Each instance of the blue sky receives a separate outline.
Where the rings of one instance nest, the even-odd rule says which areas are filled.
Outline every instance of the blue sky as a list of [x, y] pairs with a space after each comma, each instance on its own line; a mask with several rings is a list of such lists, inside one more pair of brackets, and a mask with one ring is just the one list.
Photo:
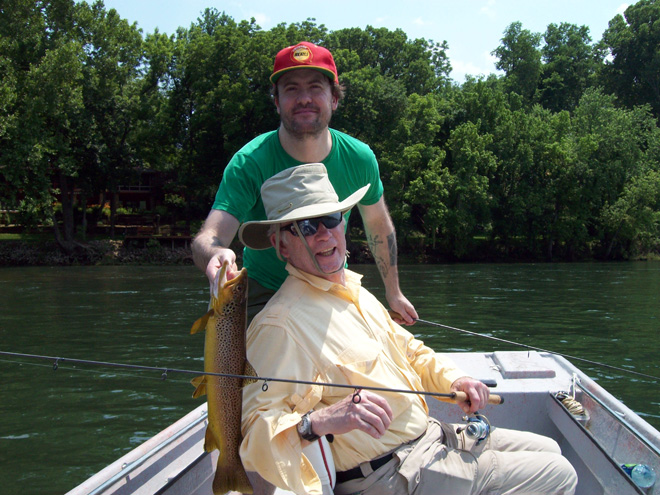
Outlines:
[[490, 54], [499, 44], [506, 26], [518, 20], [526, 30], [543, 33], [549, 24], [565, 22], [588, 26], [593, 41], [599, 40], [611, 19], [635, 1], [609, 0], [555, 0], [542, 2], [531, 0], [377, 0], [330, 0], [311, 2], [283, 2], [275, 0], [105, 0], [106, 9], [115, 8], [121, 17], [138, 24], [146, 34], [154, 31], [157, 26], [161, 33], [173, 34], [178, 26], [188, 27], [195, 22], [205, 8], [212, 7], [225, 12], [237, 21], [254, 17], [260, 27], [266, 31], [282, 22], [289, 24], [315, 18], [317, 24], [324, 24], [330, 31], [350, 27], [364, 28], [368, 25], [403, 30], [410, 39], [423, 38], [439, 42], [446, 40], [449, 46], [449, 56], [453, 69], [451, 76], [460, 83], [467, 74], [475, 76], [495, 72], [494, 59]]

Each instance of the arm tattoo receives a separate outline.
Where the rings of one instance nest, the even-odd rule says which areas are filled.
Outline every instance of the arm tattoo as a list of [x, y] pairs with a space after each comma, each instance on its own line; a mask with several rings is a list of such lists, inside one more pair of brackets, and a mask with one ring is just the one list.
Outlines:
[[397, 250], [396, 237], [394, 231], [387, 236], [388, 247], [389, 249], [390, 262], [390, 266], [395, 266], [397, 263]]
[[391, 267], [396, 266], [397, 256], [396, 238], [394, 233], [392, 233], [387, 236], [387, 248], [389, 255], [389, 263], [387, 263], [387, 253], [378, 254], [378, 250], [384, 242], [378, 235], [373, 236], [368, 235], [367, 240], [375, 262], [382, 277], [386, 279], [389, 273]]

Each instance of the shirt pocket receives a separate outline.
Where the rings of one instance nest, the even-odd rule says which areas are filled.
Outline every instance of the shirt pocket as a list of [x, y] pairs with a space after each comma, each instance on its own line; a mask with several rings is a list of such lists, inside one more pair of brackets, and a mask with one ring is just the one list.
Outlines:
[[363, 377], [371, 375], [375, 370], [379, 356], [382, 351], [382, 345], [377, 341], [370, 341], [368, 345], [356, 345], [347, 348], [337, 356], [337, 365], [341, 372], [346, 376], [350, 382], [352, 378], [359, 377]]
[[[337, 358], [337, 367], [348, 383], [358, 388], [363, 387], [367, 389], [371, 387], [386, 389], [394, 382], [403, 384], [397, 388], [408, 389], [408, 385], [404, 385], [402, 370], [393, 370], [387, 359], [383, 354], [383, 347], [380, 342], [371, 340], [368, 345], [355, 345], [344, 350]], [[417, 395], [385, 390], [372, 390], [372, 392], [385, 398], [388, 402], [395, 418], [404, 416], [408, 413]], [[339, 390], [336, 386], [331, 393], [342, 397], [347, 395], [346, 389]]]

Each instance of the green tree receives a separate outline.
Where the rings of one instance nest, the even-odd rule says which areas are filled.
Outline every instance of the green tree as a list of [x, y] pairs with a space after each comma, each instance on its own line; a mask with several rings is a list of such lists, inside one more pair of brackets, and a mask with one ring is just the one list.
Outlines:
[[[221, 178], [223, 170], [234, 152], [259, 133], [276, 128], [277, 116], [269, 96], [270, 84], [268, 80], [278, 46], [252, 22], [235, 23], [232, 18], [213, 9], [207, 9], [199, 20], [188, 29], [179, 28], [174, 39], [173, 54], [168, 75], [166, 120], [171, 126], [163, 129], [173, 144], [174, 153], [170, 168], [175, 187], [171, 191], [186, 199], [189, 221], [193, 206], [196, 213], [206, 210]], [[203, 208], [194, 206], [203, 201]]]
[[[341, 70], [354, 70], [369, 68], [377, 70], [383, 77], [399, 81], [405, 89], [407, 96], [414, 93], [423, 94], [437, 91], [448, 83], [448, 75], [452, 70], [446, 53], [447, 43], [437, 43], [423, 39], [409, 40], [406, 34], [400, 29], [391, 31], [386, 28], [375, 28], [369, 25], [365, 30], [354, 28], [342, 29], [329, 34], [325, 44], [333, 53], [338, 50], [348, 50], [358, 55], [349, 67], [338, 65]], [[339, 60], [343, 62], [344, 56], [340, 55]]]
[[447, 209], [446, 201], [448, 196], [446, 188], [448, 172], [444, 166], [445, 152], [438, 146], [437, 138], [443, 119], [439, 110], [441, 102], [437, 96], [431, 94], [423, 96], [414, 94], [409, 97], [409, 104], [390, 136], [389, 144], [383, 154], [381, 161], [381, 172], [384, 181], [391, 214], [400, 236], [416, 249], [423, 249], [429, 237], [434, 248], [437, 236], [445, 220]]
[[541, 50], [543, 63], [539, 93], [539, 100], [544, 107], [554, 111], [571, 110], [576, 106], [585, 89], [591, 85], [591, 78], [597, 68], [598, 58], [598, 53], [592, 45], [588, 27], [565, 23], [558, 25], [550, 23], [544, 35], [544, 45]]
[[142, 35], [136, 24], [130, 25], [112, 9], [106, 11], [101, 0], [91, 5], [81, 2], [76, 5], [77, 32], [83, 45], [85, 55], [83, 92], [84, 96], [85, 118], [88, 124], [85, 140], [80, 147], [87, 147], [86, 152], [79, 157], [81, 163], [88, 167], [87, 186], [91, 191], [108, 190], [111, 195], [111, 222], [113, 230], [119, 186], [128, 183], [138, 172], [139, 163], [136, 141], [143, 86], [140, 82], [144, 57]]
[[346, 95], [332, 121], [332, 126], [368, 143], [379, 154], [383, 149], [386, 140], [404, 114], [408, 101], [403, 84], [395, 79], [381, 75], [375, 68], [365, 67], [341, 74], [341, 81], [347, 88]]
[[590, 90], [586, 92], [575, 111], [574, 122], [574, 133], [576, 137], [576, 150], [579, 161], [587, 172], [587, 178], [582, 191], [582, 201], [589, 205], [592, 221], [589, 234], [600, 243], [600, 248], [595, 254], [602, 256], [609, 255], [608, 250], [615, 232], [611, 221], [603, 222], [603, 212], [617, 203], [633, 180], [638, 180], [650, 166], [657, 170], [657, 158], [651, 158], [657, 139], [657, 126], [647, 107], [637, 107], [630, 110], [617, 107], [615, 97], [595, 90]]
[[497, 159], [489, 148], [493, 138], [491, 134], [480, 134], [477, 125], [465, 122], [453, 130], [447, 143], [447, 166], [450, 172], [450, 178], [447, 187], [449, 194], [447, 219], [443, 234], [449, 242], [454, 255], [460, 257], [471, 252], [475, 235], [483, 233], [484, 229], [490, 229], [491, 197], [489, 191], [489, 184], [497, 168]]
[[491, 53], [499, 59], [495, 65], [498, 70], [504, 71], [507, 90], [515, 92], [522, 96], [528, 104], [534, 102], [541, 74], [541, 52], [539, 48], [541, 40], [541, 35], [522, 28], [522, 23], [518, 21], [511, 24], [506, 28], [500, 45]]
[[648, 170], [641, 175], [633, 177], [624, 187], [624, 191], [612, 205], [606, 205], [601, 216], [603, 224], [611, 234], [609, 242], [606, 247], [605, 258], [609, 258], [615, 255], [629, 257], [656, 251], [660, 248], [660, 172], [656, 170]]
[[604, 33], [601, 42], [610, 55], [602, 68], [601, 79], [606, 89], [616, 94], [622, 103], [629, 106], [646, 104], [650, 105], [656, 118], [660, 115], [660, 34], [660, 0], [640, 0], [627, 8], [623, 16], [618, 15], [611, 20], [607, 29]]
[[[10, 0], [0, 12], [0, 34], [3, 64], [7, 79], [4, 103], [11, 125], [5, 128], [0, 156], [0, 168], [8, 195], [7, 200], [22, 213], [24, 224], [52, 221], [56, 238], [64, 249], [71, 250], [75, 247], [73, 225], [73, 179], [79, 171], [75, 144], [83, 124], [82, 119], [83, 100], [81, 91], [83, 50], [82, 45], [72, 36], [74, 23], [72, 0], [42, 1]], [[61, 199], [65, 232], [60, 231], [53, 207], [58, 195]]]

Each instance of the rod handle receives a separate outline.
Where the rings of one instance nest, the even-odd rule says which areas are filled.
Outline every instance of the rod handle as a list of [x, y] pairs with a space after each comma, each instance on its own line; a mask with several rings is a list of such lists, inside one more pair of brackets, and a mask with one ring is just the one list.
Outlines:
[[[488, 401], [489, 404], [499, 405], [504, 403], [504, 399], [500, 395], [494, 394], [490, 394]], [[466, 393], [459, 391], [453, 393], [452, 401], [453, 400], [457, 402], [466, 401], [468, 398]]]

